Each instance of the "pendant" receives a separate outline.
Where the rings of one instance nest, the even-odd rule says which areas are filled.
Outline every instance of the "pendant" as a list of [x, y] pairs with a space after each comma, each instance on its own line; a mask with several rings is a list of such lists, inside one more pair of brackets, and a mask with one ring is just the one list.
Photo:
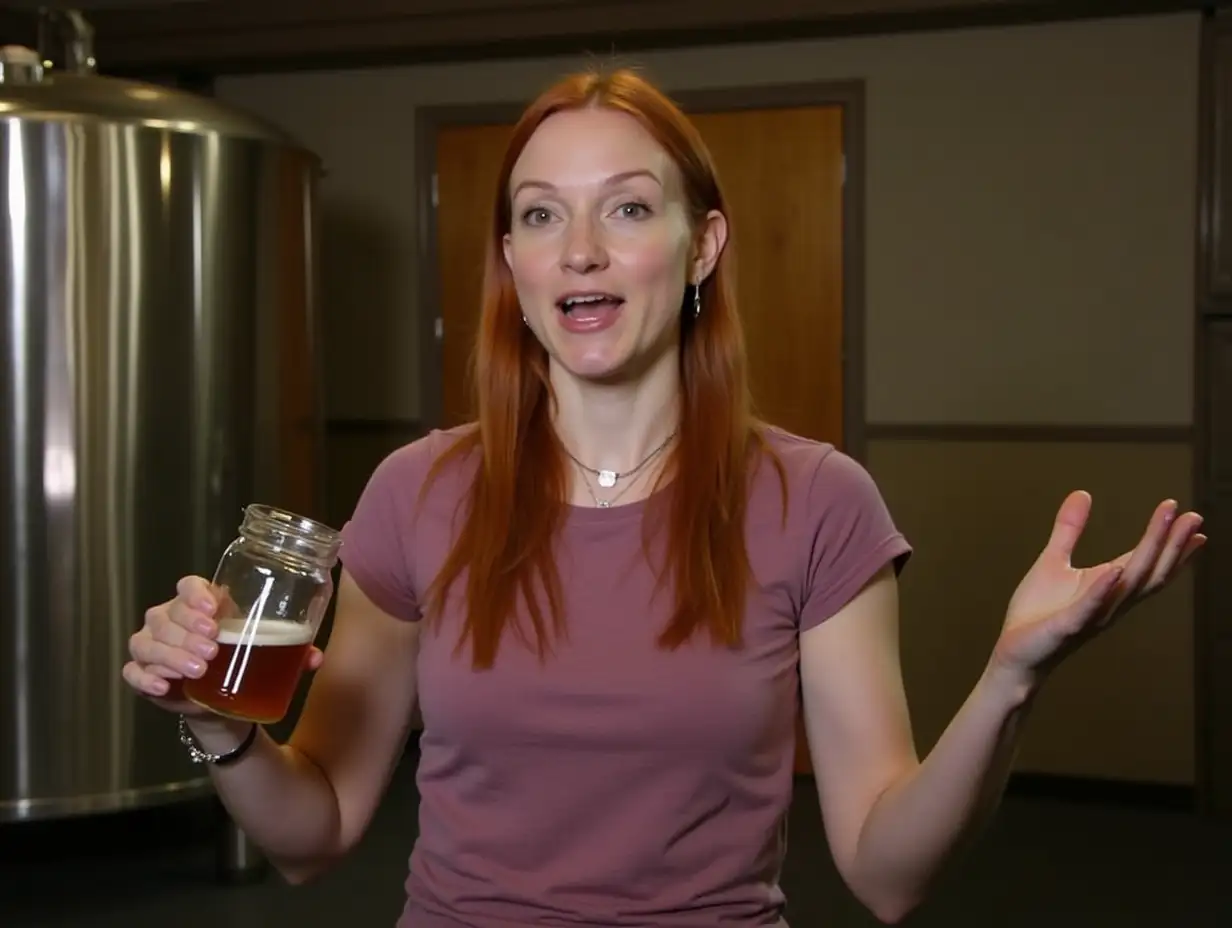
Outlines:
[[599, 500], [598, 503], [599, 508], [610, 508], [610, 501], [606, 500]]
[[597, 477], [597, 481], [600, 486], [606, 489], [610, 489], [616, 486], [618, 475], [615, 471], [607, 470], [600, 470]]

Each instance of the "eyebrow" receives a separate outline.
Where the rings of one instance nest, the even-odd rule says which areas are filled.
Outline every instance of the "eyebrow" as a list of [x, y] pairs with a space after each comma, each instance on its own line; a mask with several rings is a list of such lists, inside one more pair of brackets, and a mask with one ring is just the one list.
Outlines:
[[[634, 178], [647, 177], [662, 186], [660, 179], [651, 171], [647, 169], [637, 169], [612, 175], [604, 181], [604, 186], [609, 187], [614, 186]], [[511, 198], [515, 198], [524, 189], [539, 189], [549, 191], [557, 189], [553, 184], [540, 180], [528, 179], [518, 184], [511, 194]]]

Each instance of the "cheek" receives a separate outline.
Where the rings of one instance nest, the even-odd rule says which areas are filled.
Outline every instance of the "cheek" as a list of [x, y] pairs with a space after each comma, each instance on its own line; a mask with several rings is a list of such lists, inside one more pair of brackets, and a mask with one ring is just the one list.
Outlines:
[[557, 270], [556, 262], [550, 250], [533, 242], [515, 241], [508, 251], [507, 258], [516, 289], [521, 294], [533, 294], [549, 287]]
[[657, 236], [639, 241], [625, 241], [613, 249], [628, 279], [636, 285], [668, 295], [681, 288], [685, 277], [688, 252], [687, 242], [681, 242], [678, 236]]

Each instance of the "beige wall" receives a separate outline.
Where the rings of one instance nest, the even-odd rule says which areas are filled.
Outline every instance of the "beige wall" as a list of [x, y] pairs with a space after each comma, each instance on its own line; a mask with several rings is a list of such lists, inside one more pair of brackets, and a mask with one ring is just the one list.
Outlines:
[[[1103, 561], [1132, 546], [1154, 504], [1170, 494], [1189, 504], [1190, 450], [1184, 445], [1068, 442], [1006, 443], [991, 441], [920, 442], [884, 440], [871, 444], [868, 463], [899, 523], [917, 547], [913, 562], [902, 577], [904, 670], [921, 747], [932, 745], [965, 697], [992, 649], [1006, 600], [1047, 539], [1056, 506], [1068, 491], [1080, 486], [1094, 494], [1095, 507], [1077, 556], [1082, 563]], [[1192, 585], [1185, 581], [1165, 591], [1064, 665], [1041, 697], [1020, 755], [1020, 769], [1168, 783], [1193, 782]]]
[[[1182, 15], [1010, 28], [698, 49], [641, 55], [635, 60], [671, 90], [859, 78], [867, 88], [866, 411], [874, 425], [1189, 425], [1190, 420], [1198, 17]], [[1053, 509], [1067, 489], [1080, 484], [1095, 492], [1098, 517], [1086, 555], [1102, 558], [1132, 544], [1155, 499], [1189, 494], [1189, 445], [958, 442], [938, 433], [933, 441], [874, 440], [868, 462], [920, 553], [904, 582], [904, 659], [922, 747], [929, 746], [963, 697], [990, 646], [1005, 600], [1046, 534]], [[332, 417], [414, 421], [419, 413], [414, 197], [414, 111], [417, 106], [521, 100], [584, 59], [552, 59], [228, 78], [219, 83], [220, 96], [275, 118], [322, 154], [330, 172], [324, 190], [328, 392]], [[1067, 667], [1044, 700], [1023, 755], [1023, 769], [1172, 782], [1192, 782], [1191, 590], [1187, 580]], [[342, 515], [373, 460], [407, 433], [336, 434], [330, 445], [334, 511]]]

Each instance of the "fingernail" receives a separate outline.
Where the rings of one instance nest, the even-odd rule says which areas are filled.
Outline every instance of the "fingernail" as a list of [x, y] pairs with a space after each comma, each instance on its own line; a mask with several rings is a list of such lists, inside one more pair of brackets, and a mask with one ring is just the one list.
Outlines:
[[199, 619], [194, 622], [193, 630], [199, 634], [212, 637], [215, 633], [215, 626], [212, 621], [205, 619]]
[[214, 602], [210, 600], [202, 600], [195, 604], [196, 609], [208, 615], [212, 615], [214, 612], [216, 607]]
[[190, 659], [184, 662], [184, 665], [187, 672], [194, 676], [199, 676], [204, 670], [204, 665], [199, 661], [194, 659]]
[[193, 651], [201, 657], [208, 661], [214, 657], [217, 651], [217, 647], [215, 643], [211, 641], [204, 641], [202, 642], [195, 642], [193, 646]]

